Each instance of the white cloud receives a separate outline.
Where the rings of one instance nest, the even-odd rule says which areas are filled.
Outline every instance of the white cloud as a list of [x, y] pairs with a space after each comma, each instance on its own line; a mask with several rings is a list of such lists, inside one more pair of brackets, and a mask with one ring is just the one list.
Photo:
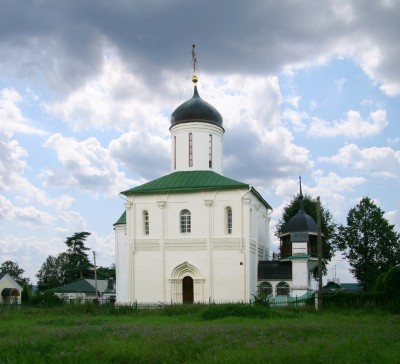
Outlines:
[[285, 101], [289, 103], [291, 105], [296, 109], [299, 107], [299, 103], [301, 99], [301, 96], [296, 95], [293, 95], [285, 97]]
[[328, 162], [369, 173], [376, 176], [387, 177], [400, 178], [400, 151], [396, 151], [388, 147], [373, 147], [361, 149], [356, 144], [350, 144], [341, 148], [335, 156], [329, 157], [320, 157], [318, 160], [322, 162]]
[[292, 124], [295, 131], [300, 132], [305, 130], [306, 128], [306, 124], [304, 120], [309, 118], [309, 116], [306, 112], [302, 111], [298, 111], [290, 109], [287, 109], [283, 111], [282, 116], [283, 119], [288, 121]]
[[114, 158], [128, 168], [143, 178], [148, 179], [159, 178], [162, 174], [166, 174], [170, 172], [170, 153], [171, 143], [169, 139], [164, 139], [159, 136], [150, 134], [144, 131], [131, 131], [120, 136], [119, 138], [112, 141], [109, 146], [110, 156]]
[[154, 90], [154, 85], [148, 85], [138, 73], [132, 73], [122, 62], [117, 53], [113, 51], [111, 56], [103, 56], [103, 67], [100, 73], [71, 93], [62, 101], [50, 102], [44, 105], [45, 110], [52, 115], [65, 120], [73, 130], [97, 129], [101, 130], [116, 129], [120, 131], [128, 129], [139, 130], [149, 129], [162, 134], [168, 129], [168, 122], [159, 103], [159, 95]]
[[346, 113], [346, 119], [337, 121], [327, 121], [314, 117], [309, 129], [309, 134], [314, 137], [334, 137], [341, 136], [352, 139], [357, 139], [363, 137], [368, 137], [380, 134], [388, 124], [386, 117], [386, 110], [379, 110], [370, 113], [369, 117], [365, 121], [358, 111], [351, 110]]
[[118, 166], [115, 160], [111, 158], [108, 149], [102, 147], [97, 139], [93, 137], [87, 139], [80, 142], [73, 138], [67, 138], [58, 133], [49, 137], [44, 146], [53, 149], [57, 153], [57, 157], [62, 166], [62, 170], [46, 169], [41, 173], [41, 177], [45, 178], [47, 184], [62, 187], [68, 187], [79, 188], [96, 193], [101, 193], [114, 195], [118, 194], [121, 190], [125, 189], [133, 182], [126, 178], [125, 173], [118, 171]]
[[347, 81], [347, 79], [343, 78], [340, 79], [335, 81], [335, 84], [338, 91], [341, 91], [343, 89], [344, 85]]
[[71, 210], [63, 210], [65, 211], [60, 211], [59, 215], [59, 219], [64, 222], [65, 226], [61, 230], [66, 233], [68, 232], [79, 231], [87, 231], [88, 229], [88, 225], [86, 220], [79, 212]]
[[22, 98], [18, 92], [11, 89], [5, 88], [0, 91], [0, 132], [6, 133], [9, 135], [16, 133], [21, 133], [43, 135], [47, 133], [44, 131], [36, 128], [30, 125], [29, 121], [24, 117], [21, 111], [18, 107], [17, 104], [22, 102]]
[[5, 197], [0, 194], [0, 218], [11, 220], [17, 220], [24, 225], [30, 227], [36, 227], [39, 225], [49, 225], [53, 223], [56, 219], [55, 217], [47, 212], [38, 210], [34, 206], [30, 206], [22, 207], [14, 206], [12, 202]]

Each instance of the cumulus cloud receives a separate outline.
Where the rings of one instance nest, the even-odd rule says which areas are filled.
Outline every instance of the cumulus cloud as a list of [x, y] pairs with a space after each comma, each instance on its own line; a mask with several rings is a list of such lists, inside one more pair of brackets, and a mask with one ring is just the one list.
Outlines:
[[153, 84], [146, 84], [145, 80], [138, 73], [131, 73], [123, 63], [117, 53], [111, 51], [111, 55], [103, 55], [104, 62], [99, 74], [84, 83], [65, 98], [58, 101], [49, 102], [44, 105], [45, 110], [52, 115], [65, 120], [73, 130], [97, 129], [104, 130], [110, 129], [125, 130], [142, 130], [146, 129], [163, 134], [168, 128], [168, 118], [164, 115], [163, 110], [158, 103], [160, 96], [155, 92]]
[[352, 139], [357, 139], [363, 137], [370, 137], [381, 133], [388, 124], [386, 117], [386, 110], [379, 110], [370, 113], [369, 117], [365, 121], [358, 111], [351, 110], [346, 113], [346, 117], [344, 120], [334, 121], [327, 121], [314, 117], [309, 129], [309, 134], [314, 137], [334, 137], [341, 136]]
[[60, 163], [63, 168], [57, 169], [47, 169], [42, 172], [41, 176], [45, 179], [47, 184], [62, 187], [70, 187], [77, 188], [103, 194], [116, 194], [134, 182], [126, 178], [124, 173], [119, 171], [116, 161], [112, 159], [107, 149], [102, 147], [97, 139], [93, 137], [87, 139], [80, 142], [73, 138], [65, 137], [58, 133], [49, 137], [44, 146], [54, 150]]
[[396, 178], [400, 178], [400, 152], [388, 147], [372, 147], [363, 149], [354, 144], [349, 144], [339, 149], [339, 152], [335, 155], [331, 157], [320, 157], [319, 161], [324, 162], [328, 162], [344, 166], [372, 174], [376, 176]]
[[46, 132], [30, 125], [29, 121], [24, 117], [22, 112], [17, 105], [23, 101], [21, 96], [16, 90], [5, 88], [0, 91], [0, 132], [9, 134], [10, 135], [16, 133], [35, 134], [42, 135], [46, 134]]
[[289, 109], [287, 109], [282, 112], [282, 116], [283, 120], [289, 121], [293, 127], [295, 131], [300, 132], [304, 131], [306, 129], [307, 125], [305, 121], [309, 118], [309, 116], [306, 112]]
[[150, 134], [143, 131], [131, 131], [122, 135], [119, 138], [112, 141], [109, 146], [110, 155], [125, 166], [146, 180], [157, 178], [170, 172], [170, 140], [159, 136]]
[[[160, 75], [159, 67], [173, 71], [183, 69], [182, 56], [189, 53], [188, 47], [194, 40], [201, 46], [203, 58], [202, 66], [214, 73], [237, 73], [260, 74], [278, 72], [285, 69], [294, 69], [325, 61], [336, 55], [351, 57], [356, 60], [370, 77], [380, 84], [381, 90], [389, 95], [398, 95], [400, 91], [400, 77], [397, 71], [400, 48], [393, 45], [398, 43], [397, 18], [399, 2], [378, 2], [334, 1], [328, 4], [319, 1], [295, 2], [285, 0], [271, 3], [259, 0], [249, 4], [239, 1], [225, 0], [217, 3], [206, 1], [200, 9], [196, 3], [181, 1], [171, 2], [119, 2], [114, 3], [86, 1], [78, 6], [65, 0], [54, 3], [32, 1], [4, 5], [1, 13], [0, 59], [14, 65], [14, 72], [26, 77], [44, 78], [53, 89], [68, 93], [90, 80], [103, 67], [104, 59], [100, 56], [108, 46], [117, 49], [133, 73], [139, 68], [149, 84], [154, 84]], [[3, 72], [11, 72], [4, 67]]]
[[29, 227], [35, 227], [39, 225], [50, 225], [56, 220], [54, 216], [45, 211], [38, 210], [33, 206], [20, 207], [14, 206], [12, 202], [5, 197], [0, 194], [0, 219], [17, 220], [23, 224]]

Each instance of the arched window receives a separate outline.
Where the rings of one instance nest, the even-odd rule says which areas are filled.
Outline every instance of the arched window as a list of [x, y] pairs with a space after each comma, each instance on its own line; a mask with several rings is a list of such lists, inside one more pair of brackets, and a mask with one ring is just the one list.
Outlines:
[[228, 234], [232, 234], [232, 208], [229, 206], [225, 208], [225, 215], [226, 229], [226, 233]]
[[190, 233], [191, 231], [191, 214], [189, 210], [185, 209], [181, 211], [180, 216], [180, 229], [181, 233]]
[[192, 133], [189, 133], [189, 167], [192, 167], [193, 165], [193, 137]]
[[145, 210], [143, 213], [144, 232], [145, 235], [149, 235], [149, 216], [148, 211]]
[[209, 134], [209, 168], [212, 168], [212, 151], [213, 153], [212, 148], [213, 148], [212, 141], [212, 134]]
[[289, 295], [290, 291], [290, 287], [288, 283], [284, 282], [279, 282], [276, 287], [276, 295], [279, 296]]
[[273, 294], [273, 290], [272, 285], [268, 282], [261, 282], [258, 287], [258, 291], [263, 293], [269, 296]]

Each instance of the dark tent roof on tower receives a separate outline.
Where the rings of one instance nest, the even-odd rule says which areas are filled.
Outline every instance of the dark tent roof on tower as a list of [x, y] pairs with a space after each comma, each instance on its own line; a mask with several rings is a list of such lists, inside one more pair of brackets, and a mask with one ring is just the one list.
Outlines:
[[196, 84], [194, 87], [194, 93], [192, 98], [183, 103], [175, 109], [171, 116], [171, 127], [177, 124], [197, 121], [209, 123], [217, 125], [222, 128], [223, 120], [221, 115], [216, 108], [207, 102], [202, 99], [199, 95]]
[[300, 208], [296, 215], [291, 218], [282, 228], [282, 231], [281, 235], [284, 235], [290, 233], [304, 232], [311, 233], [317, 233], [317, 224], [311, 216], [305, 212], [303, 201], [303, 197], [301, 183], [301, 177], [299, 177], [299, 183], [300, 191], [299, 198], [300, 204]]

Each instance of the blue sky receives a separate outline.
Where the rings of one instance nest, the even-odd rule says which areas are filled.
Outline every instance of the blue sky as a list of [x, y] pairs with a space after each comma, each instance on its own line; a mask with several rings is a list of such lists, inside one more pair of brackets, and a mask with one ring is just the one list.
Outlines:
[[[271, 222], [272, 235], [284, 207], [298, 190], [298, 175], [302, 175], [304, 192], [320, 199], [338, 223], [345, 223], [347, 212], [364, 196], [369, 196], [386, 212], [386, 216], [400, 231], [400, 72], [398, 66], [400, 55], [400, 3], [396, 1], [277, 1], [172, 1], [119, 1], [107, 2], [33, 1], [2, 2], [0, 25], [0, 262], [10, 259], [17, 262], [32, 281], [46, 258], [65, 250], [64, 239], [75, 232], [84, 230], [92, 233], [87, 245], [97, 253], [97, 263], [108, 267], [114, 260], [113, 225], [124, 209], [119, 192], [170, 172], [169, 116], [180, 103], [191, 97], [192, 89], [188, 70], [191, 60], [191, 45], [196, 43], [200, 95], [220, 110], [224, 120], [224, 175], [254, 185], [274, 209]], [[338, 253], [331, 265], [342, 282], [353, 280], [348, 265]], [[278, 244], [273, 237], [274, 251]]]

